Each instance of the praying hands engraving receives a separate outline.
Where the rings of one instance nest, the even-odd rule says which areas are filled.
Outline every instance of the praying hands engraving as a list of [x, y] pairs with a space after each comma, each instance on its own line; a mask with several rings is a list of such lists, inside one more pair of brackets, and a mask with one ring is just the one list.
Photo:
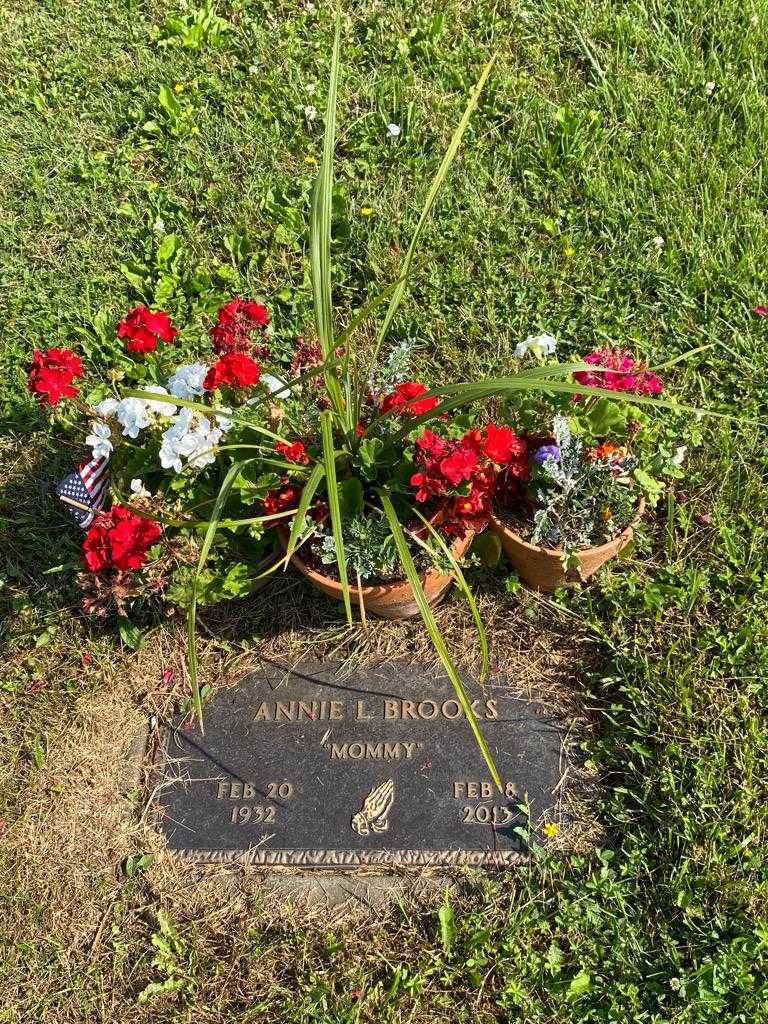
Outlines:
[[387, 831], [389, 826], [388, 814], [394, 800], [394, 780], [390, 778], [371, 790], [366, 797], [360, 811], [352, 816], [351, 823], [352, 829], [361, 836], [367, 836], [371, 831], [378, 833]]

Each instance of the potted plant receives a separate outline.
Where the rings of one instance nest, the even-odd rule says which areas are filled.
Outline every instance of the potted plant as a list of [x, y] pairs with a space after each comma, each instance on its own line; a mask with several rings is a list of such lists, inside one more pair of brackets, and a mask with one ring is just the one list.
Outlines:
[[[501, 475], [495, 493], [491, 525], [511, 566], [528, 585], [543, 591], [585, 582], [600, 566], [628, 549], [648, 503], [655, 504], [663, 487], [660, 478], [679, 476], [686, 448], [670, 441], [670, 434], [651, 421], [636, 402], [662, 393], [662, 379], [625, 351], [605, 349], [589, 353], [573, 375], [575, 382], [594, 390], [588, 395], [551, 396], [526, 410], [518, 408], [517, 417], [526, 421], [520, 437], [519, 459]], [[599, 391], [621, 393], [628, 400], [618, 404]], [[555, 340], [551, 339], [547, 354], [554, 354]], [[554, 414], [551, 426], [541, 419]]]
[[[488, 525], [489, 494], [497, 475], [510, 458], [512, 431], [492, 424], [475, 428], [470, 417], [445, 414], [429, 427], [411, 428], [411, 423], [430, 414], [439, 403], [424, 384], [406, 378], [410, 345], [399, 345], [373, 373], [352, 438], [334, 437], [326, 413], [316, 408], [324, 402], [323, 390], [309, 389], [312, 400], [300, 395], [285, 402], [281, 428], [301, 431], [303, 438], [276, 444], [276, 451], [297, 465], [264, 500], [265, 513], [297, 510], [289, 531], [288, 524], [276, 527], [286, 553], [297, 569], [326, 596], [358, 605], [363, 615], [369, 612], [388, 618], [407, 618], [419, 614], [419, 603], [410, 577], [416, 572], [426, 603], [436, 604], [457, 577], [466, 593], [466, 586], [458, 563], [472, 542], [475, 531]], [[332, 494], [338, 501], [337, 515], [341, 525], [341, 546], [333, 531]], [[323, 442], [330, 433], [335, 453], [332, 465], [324, 459]], [[412, 564], [402, 562], [403, 545]], [[347, 599], [342, 577], [347, 576]]]

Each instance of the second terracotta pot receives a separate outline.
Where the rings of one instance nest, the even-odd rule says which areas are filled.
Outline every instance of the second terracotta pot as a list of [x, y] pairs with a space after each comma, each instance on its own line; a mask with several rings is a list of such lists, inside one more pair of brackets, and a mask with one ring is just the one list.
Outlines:
[[[364, 585], [361, 589], [366, 614], [370, 614], [389, 619], [404, 619], [418, 616], [419, 610], [410, 584], [406, 579], [398, 581], [370, 586]], [[291, 557], [291, 562], [302, 575], [318, 589], [329, 597], [339, 601], [343, 600], [342, 588], [340, 582], [310, 567], [297, 553]], [[434, 568], [420, 576], [421, 584], [430, 605], [436, 604], [448, 591], [454, 580], [453, 574], [443, 574]], [[470, 531], [464, 538], [455, 540], [451, 547], [453, 557], [459, 560], [471, 545], [474, 535]], [[276, 527], [283, 549], [287, 550], [289, 533], [283, 526]], [[350, 600], [359, 607], [360, 595], [354, 582], [350, 580]]]
[[644, 513], [646, 501], [641, 497], [638, 503], [636, 515], [631, 524], [610, 541], [602, 545], [578, 551], [579, 568], [566, 571], [562, 563], [564, 553], [562, 549], [547, 549], [528, 543], [513, 530], [494, 516], [490, 516], [490, 527], [499, 538], [508, 562], [526, 584], [534, 589], [545, 592], [551, 592], [560, 587], [583, 582], [606, 562], [620, 553], [633, 540], [634, 528]]

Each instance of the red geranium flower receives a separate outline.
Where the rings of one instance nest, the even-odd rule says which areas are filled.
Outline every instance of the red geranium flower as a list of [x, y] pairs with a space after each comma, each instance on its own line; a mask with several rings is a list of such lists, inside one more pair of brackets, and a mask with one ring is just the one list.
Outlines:
[[440, 461], [439, 468], [441, 473], [449, 483], [456, 487], [463, 481], [470, 480], [478, 466], [477, 454], [473, 449], [461, 447], [446, 458]]
[[117, 336], [121, 338], [127, 338], [127, 349], [134, 352], [145, 353], [154, 351], [157, 347], [159, 341], [169, 344], [173, 342], [179, 332], [173, 326], [167, 313], [160, 311], [152, 312], [147, 307], [140, 305], [129, 312], [119, 323], [117, 327]]
[[263, 508], [267, 515], [275, 515], [281, 512], [294, 508], [298, 505], [299, 497], [298, 491], [293, 486], [282, 486], [284, 487], [274, 489], [267, 494], [262, 501]]
[[429, 389], [421, 383], [409, 381], [396, 385], [394, 392], [383, 397], [380, 404], [380, 413], [384, 414], [395, 409], [395, 415], [399, 417], [406, 415], [415, 417], [428, 412], [438, 405], [439, 400], [435, 397], [424, 399], [420, 401], [415, 401], [419, 396], [427, 393]]
[[153, 521], [139, 516], [118, 504], [109, 511], [98, 516], [88, 531], [83, 544], [85, 563], [91, 571], [98, 572], [112, 568], [122, 571], [139, 569], [145, 562], [148, 550], [161, 536], [160, 526]]
[[257, 363], [249, 356], [239, 352], [230, 352], [220, 357], [210, 368], [204, 380], [203, 385], [206, 390], [213, 391], [223, 383], [237, 388], [246, 388], [258, 383], [260, 376], [260, 369]]
[[28, 380], [28, 388], [41, 404], [55, 405], [62, 397], [74, 397], [79, 389], [72, 384], [74, 379], [83, 377], [82, 361], [71, 350], [52, 348], [44, 352], [38, 350], [34, 350]]
[[505, 426], [498, 427], [490, 422], [485, 429], [485, 437], [483, 445], [483, 454], [492, 462], [497, 465], [502, 466], [510, 462], [514, 456], [522, 454], [525, 450], [525, 445], [509, 427]]
[[447, 452], [449, 445], [447, 441], [437, 435], [431, 429], [426, 429], [422, 435], [416, 439], [415, 444], [424, 454], [433, 458], [439, 458]]
[[278, 441], [275, 446], [276, 452], [284, 456], [288, 461], [299, 464], [308, 465], [310, 460], [306, 454], [304, 444], [299, 440], [292, 443]]
[[262, 331], [270, 323], [267, 307], [252, 301], [236, 298], [219, 309], [217, 316], [217, 322], [210, 330], [214, 350], [218, 354], [233, 352], [247, 352], [251, 350], [252, 335], [257, 331]]

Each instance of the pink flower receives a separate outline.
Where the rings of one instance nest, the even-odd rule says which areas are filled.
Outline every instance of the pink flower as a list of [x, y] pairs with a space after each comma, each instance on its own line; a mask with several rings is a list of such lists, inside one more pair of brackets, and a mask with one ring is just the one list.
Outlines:
[[[594, 371], [576, 371], [573, 376], [578, 383], [584, 386], [640, 395], [659, 395], [663, 389], [663, 383], [657, 375], [649, 371], [643, 363], [636, 360], [625, 351], [605, 349], [591, 352], [581, 360], [589, 365], [602, 368]], [[577, 402], [583, 397], [575, 394], [572, 401]]]
[[757, 315], [762, 317], [768, 314], [768, 307], [762, 305], [758, 305], [753, 308], [753, 312]]

